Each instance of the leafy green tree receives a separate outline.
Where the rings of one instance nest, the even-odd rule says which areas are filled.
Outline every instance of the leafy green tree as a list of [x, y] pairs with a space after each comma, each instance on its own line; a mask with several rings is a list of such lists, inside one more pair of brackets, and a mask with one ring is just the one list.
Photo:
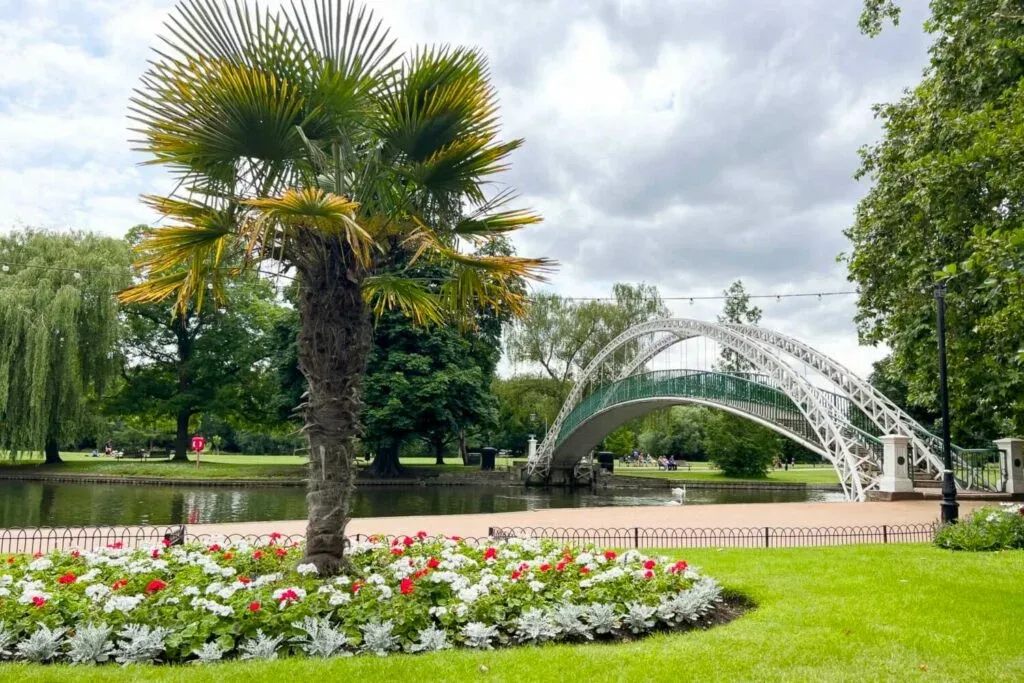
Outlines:
[[550, 425], [560, 409], [565, 390], [561, 383], [549, 377], [536, 375], [520, 375], [509, 378], [496, 378], [492, 384], [492, 392], [498, 399], [498, 422], [490, 435], [494, 446], [518, 454], [526, 452], [528, 438], [532, 434], [540, 441], [545, 437], [545, 425]]
[[125, 304], [122, 311], [123, 326], [121, 352], [127, 360], [124, 385], [107, 408], [119, 413], [153, 418], [170, 417], [175, 421], [175, 436], [172, 460], [185, 462], [190, 445], [190, 425], [195, 415], [208, 414], [227, 420], [237, 417], [251, 423], [269, 423], [277, 417], [267, 405], [267, 397], [274, 397], [274, 386], [266, 386], [263, 376], [273, 351], [273, 331], [285, 310], [275, 302], [274, 287], [267, 281], [251, 275], [226, 282], [220, 308], [207, 306], [200, 309], [191, 304], [184, 312], [174, 312], [172, 303]]
[[[369, 361], [364, 393], [365, 406], [363, 420], [366, 428], [364, 442], [376, 454], [369, 471], [379, 477], [398, 477], [404, 472], [399, 460], [399, 449], [408, 439], [421, 438], [431, 447], [438, 464], [442, 464], [446, 445], [474, 426], [491, 426], [496, 420], [496, 400], [489, 390], [500, 351], [500, 338], [494, 334], [486, 335], [480, 330], [462, 330], [453, 325], [426, 327], [415, 325], [401, 313], [386, 313], [378, 323], [374, 335], [374, 349]], [[495, 328], [500, 336], [500, 324]]]
[[614, 301], [576, 301], [553, 294], [542, 294], [533, 298], [527, 315], [509, 329], [506, 345], [511, 361], [539, 364], [550, 378], [566, 387], [610, 341], [627, 329], [637, 324], [669, 315], [657, 288], [653, 285], [618, 283], [613, 286]]
[[[875, 107], [884, 128], [881, 141], [862, 150], [858, 176], [872, 183], [847, 234], [853, 246], [847, 258], [851, 278], [860, 285], [858, 323], [862, 342], [887, 344], [892, 350], [892, 372], [906, 381], [908, 403], [935, 411], [937, 366], [934, 284], [947, 282], [947, 336], [953, 438], [969, 444], [975, 434], [997, 435], [1024, 431], [1024, 296], [1024, 229], [1021, 208], [1024, 204], [1024, 20], [1019, 4], [996, 0], [933, 0], [926, 28], [935, 36], [923, 81], [896, 102]], [[877, 19], [881, 7], [895, 11], [893, 2], [868, 2], [866, 12]]]
[[631, 453], [637, 444], [637, 434], [627, 426], [621, 426], [604, 438], [602, 449], [620, 456]]
[[128, 250], [123, 241], [80, 232], [59, 233], [27, 229], [0, 236], [0, 448], [11, 452], [44, 450], [47, 463], [60, 463], [59, 449], [96, 427], [92, 419], [99, 398], [117, 376], [118, 360], [115, 353], [118, 331], [116, 292], [129, 283]]
[[[149, 234], [139, 265], [150, 279], [122, 295], [126, 302], [151, 303], [176, 294], [179, 312], [222, 296], [224, 281], [236, 271], [226, 266], [240, 256], [243, 265], [292, 268], [299, 285], [298, 360], [308, 388], [302, 408], [310, 454], [306, 559], [327, 576], [341, 570], [359, 443], [362, 379], [372, 347], [372, 315], [399, 308], [421, 322], [463, 317], [487, 306], [518, 315], [525, 306], [520, 277], [540, 277], [551, 264], [546, 260], [464, 253], [467, 246], [484, 244], [540, 220], [532, 211], [509, 208], [514, 193], [490, 190], [521, 140], [501, 141], [496, 94], [483, 56], [477, 50], [428, 46], [396, 58], [388, 33], [366, 8], [341, 8], [336, 0], [316, 0], [270, 9], [216, 0], [189, 0], [178, 5], [169, 31], [142, 78], [131, 107], [141, 151], [181, 180], [173, 196], [148, 198], [150, 205], [170, 220]], [[418, 261], [448, 265], [445, 280], [428, 282], [408, 277], [395, 266]]]
[[[746, 292], [741, 280], [736, 280], [723, 293], [726, 297], [723, 306], [723, 312], [717, 318], [719, 322], [737, 324], [756, 325], [761, 321], [762, 311], [759, 307], [751, 305], [749, 296]], [[717, 367], [724, 372], [749, 372], [753, 369], [752, 365], [736, 352], [727, 348], [723, 348], [720, 353], [720, 361]]]
[[748, 420], [738, 418], [720, 411], [714, 411], [705, 422], [705, 446], [709, 459], [728, 477], [764, 477], [776, 457], [781, 458], [783, 451], [782, 438], [774, 432]]

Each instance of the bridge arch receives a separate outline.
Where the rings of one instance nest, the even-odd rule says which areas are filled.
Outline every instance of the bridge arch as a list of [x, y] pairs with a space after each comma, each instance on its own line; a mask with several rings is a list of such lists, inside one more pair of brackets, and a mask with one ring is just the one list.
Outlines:
[[[546, 475], [552, 467], [563, 467], [579, 460], [584, 454], [563, 445], [566, 419], [584, 398], [584, 391], [602, 372], [605, 362], [619, 350], [628, 350], [633, 356], [617, 374], [620, 379], [633, 373], [644, 364], [643, 357], [659, 347], [667, 348], [678, 341], [694, 337], [705, 337], [736, 353], [749, 363], [791, 401], [813, 431], [817, 448], [834, 465], [847, 497], [858, 500], [865, 500], [867, 491], [877, 487], [880, 468], [880, 455], [869, 435], [854, 427], [821, 392], [804, 377], [797, 373], [773, 344], [756, 338], [745, 331], [722, 324], [682, 318], [670, 318], [647, 322], [626, 330], [599, 352], [579, 377], [540, 446], [528, 464], [528, 473]], [[572, 425], [569, 434], [578, 426]]]

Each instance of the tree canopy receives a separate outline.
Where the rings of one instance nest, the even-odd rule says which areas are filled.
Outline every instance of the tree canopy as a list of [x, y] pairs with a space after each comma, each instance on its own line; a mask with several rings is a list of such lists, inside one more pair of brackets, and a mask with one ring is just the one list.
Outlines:
[[[969, 443], [982, 433], [991, 438], [1024, 430], [1024, 251], [1024, 13], [1003, 0], [933, 0], [926, 28], [935, 37], [922, 81], [896, 102], [876, 106], [876, 114], [883, 124], [883, 139], [863, 149], [858, 177], [870, 181], [870, 189], [858, 206], [855, 221], [846, 233], [853, 246], [847, 258], [851, 278], [860, 285], [858, 321], [861, 340], [868, 343], [886, 343], [892, 350], [892, 370], [906, 380], [908, 401], [931, 411], [936, 407], [937, 365], [934, 285], [942, 280], [946, 285], [951, 424], [955, 439]], [[879, 7], [895, 11], [892, 2], [869, 2], [866, 9], [878, 17]]]
[[119, 365], [115, 354], [118, 335], [116, 293], [129, 283], [128, 250], [123, 241], [82, 232], [51, 232], [31, 229], [0, 236], [0, 448], [12, 452], [45, 450], [47, 462], [59, 462], [59, 449], [90, 430], [91, 409], [116, 376]]

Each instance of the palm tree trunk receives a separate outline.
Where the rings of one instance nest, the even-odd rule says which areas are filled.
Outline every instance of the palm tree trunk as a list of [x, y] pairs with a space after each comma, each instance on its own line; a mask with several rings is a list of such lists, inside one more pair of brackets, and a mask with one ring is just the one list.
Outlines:
[[305, 562], [316, 564], [321, 575], [336, 574], [344, 564], [344, 538], [356, 473], [357, 442], [361, 409], [361, 386], [372, 341], [371, 324], [358, 283], [326, 264], [307, 265], [302, 271], [298, 351], [299, 367], [308, 381], [308, 397], [304, 407], [305, 431], [309, 446], [308, 519]]

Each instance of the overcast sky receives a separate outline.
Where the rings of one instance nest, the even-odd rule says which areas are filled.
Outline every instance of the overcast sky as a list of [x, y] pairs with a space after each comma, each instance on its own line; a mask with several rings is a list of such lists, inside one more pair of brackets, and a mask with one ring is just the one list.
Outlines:
[[[517, 239], [520, 254], [552, 256], [562, 264], [549, 287], [570, 296], [608, 296], [615, 281], [656, 283], [666, 297], [715, 294], [740, 277], [754, 293], [851, 290], [836, 256], [847, 247], [842, 234], [865, 187], [852, 179], [859, 147], [880, 135], [870, 105], [896, 98], [904, 87], [916, 83], [927, 59], [926, 0], [905, 0], [903, 25], [871, 40], [856, 30], [861, 0], [630, 0], [545, 2], [526, 0], [395, 0], [372, 3], [404, 47], [430, 41], [477, 45], [489, 56], [508, 136], [527, 139], [506, 179], [546, 220]], [[121, 236], [133, 224], [157, 219], [138, 200], [138, 194], [168, 189], [162, 171], [140, 167], [127, 142], [126, 104], [172, 2], [168, 0], [0, 0], [0, 229], [22, 226], [75, 227]], [[810, 342], [864, 373], [881, 350], [858, 348], [853, 322], [854, 296], [763, 303], [764, 323]], [[671, 303], [677, 316], [712, 318], [721, 303]]]

